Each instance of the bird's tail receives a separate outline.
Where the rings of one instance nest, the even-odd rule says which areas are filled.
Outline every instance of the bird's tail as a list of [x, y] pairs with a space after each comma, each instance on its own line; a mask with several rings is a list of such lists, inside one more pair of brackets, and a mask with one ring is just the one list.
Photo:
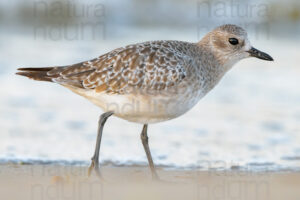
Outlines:
[[43, 68], [18, 68], [19, 71], [15, 74], [27, 77], [34, 80], [43, 81], [47, 81], [52, 82], [52, 80], [54, 77], [50, 75], [48, 75], [48, 72], [54, 69], [56, 67], [47, 67]]

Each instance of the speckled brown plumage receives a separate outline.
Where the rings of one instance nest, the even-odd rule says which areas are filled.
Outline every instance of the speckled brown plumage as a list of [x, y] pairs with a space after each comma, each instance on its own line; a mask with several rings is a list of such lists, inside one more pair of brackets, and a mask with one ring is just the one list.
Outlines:
[[[87, 98], [105, 111], [113, 111], [115, 115], [130, 121], [145, 123], [159, 122], [180, 116], [191, 108], [218, 83], [223, 76], [235, 63], [244, 58], [249, 57], [248, 51], [251, 47], [245, 30], [235, 25], [223, 25], [208, 33], [202, 40], [197, 43], [192, 43], [180, 41], [171, 41], [167, 40], [159, 41], [153, 41], [135, 44], [113, 50], [92, 60], [68, 66], [44, 68], [20, 68], [18, 74], [37, 80], [48, 81], [58, 83]], [[233, 45], [228, 42], [230, 38], [235, 38], [239, 41], [239, 45]], [[129, 103], [133, 110], [124, 109]]]
[[[189, 56], [189, 51], [192, 44], [190, 43], [175, 41], [152, 41], [128, 46], [114, 50], [95, 59], [69, 66], [61, 67], [55, 67], [40, 75], [47, 79], [57, 83], [70, 85], [87, 89], [94, 89], [98, 92], [114, 93], [121, 94], [134, 90], [165, 90], [181, 82], [186, 77], [186, 69], [184, 66], [187, 61], [191, 59]], [[31, 71], [24, 68], [20, 68], [21, 71]]]

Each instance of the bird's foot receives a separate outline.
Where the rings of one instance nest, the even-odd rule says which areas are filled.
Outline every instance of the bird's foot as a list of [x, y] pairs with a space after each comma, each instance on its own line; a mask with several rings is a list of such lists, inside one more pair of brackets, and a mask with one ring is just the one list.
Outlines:
[[92, 172], [93, 171], [95, 171], [97, 176], [102, 179], [102, 176], [100, 172], [99, 166], [99, 162], [92, 158], [92, 160], [91, 164], [88, 169], [88, 174], [89, 178]]

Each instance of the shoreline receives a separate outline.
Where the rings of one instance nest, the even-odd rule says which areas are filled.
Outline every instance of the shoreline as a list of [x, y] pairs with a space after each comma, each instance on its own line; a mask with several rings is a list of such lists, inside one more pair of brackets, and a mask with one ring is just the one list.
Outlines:
[[[292, 167], [270, 163], [262, 162], [264, 163], [249, 163], [244, 165], [240, 165], [237, 163], [232, 163], [224, 161], [212, 161], [204, 160], [192, 166], [175, 166], [171, 165], [155, 164], [156, 168], [162, 168], [165, 170], [169, 170], [174, 171], [178, 170], [183, 171], [216, 171], [239, 172], [267, 173], [270, 172], [296, 172], [294, 173], [300, 172], [300, 167]], [[89, 160], [71, 160], [73, 161], [65, 160], [52, 160], [30, 159], [5, 159], [1, 158], [0, 161], [0, 166], [7, 165], [26, 165], [30, 166], [35, 165], [44, 165], [53, 166], [51, 165], [70, 167], [74, 166], [77, 167], [87, 167], [91, 164]], [[105, 160], [100, 162], [100, 167], [127, 167], [148, 168], [148, 162], [139, 162], [129, 161], [124, 163]]]

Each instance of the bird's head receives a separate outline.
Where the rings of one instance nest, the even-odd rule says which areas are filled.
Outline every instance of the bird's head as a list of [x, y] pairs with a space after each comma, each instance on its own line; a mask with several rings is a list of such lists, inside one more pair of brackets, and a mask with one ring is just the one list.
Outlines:
[[231, 66], [240, 60], [246, 58], [251, 57], [255, 57], [260, 59], [269, 61], [273, 61], [273, 58], [268, 54], [258, 50], [253, 47], [250, 43], [247, 36], [247, 32], [242, 28], [235, 25], [228, 24], [217, 27], [213, 30], [206, 35], [206, 36], [198, 43], [206, 48], [208, 47], [211, 52], [218, 60], [222, 65], [226, 65]]

